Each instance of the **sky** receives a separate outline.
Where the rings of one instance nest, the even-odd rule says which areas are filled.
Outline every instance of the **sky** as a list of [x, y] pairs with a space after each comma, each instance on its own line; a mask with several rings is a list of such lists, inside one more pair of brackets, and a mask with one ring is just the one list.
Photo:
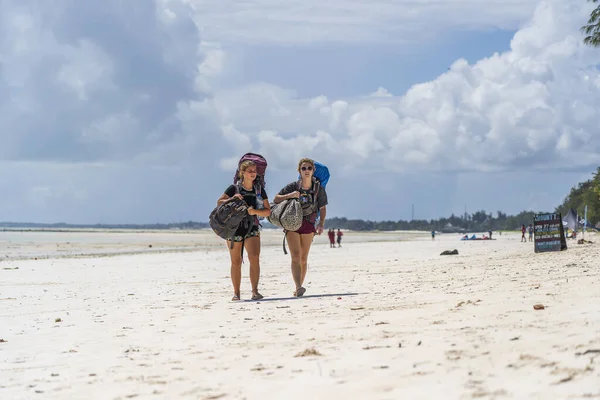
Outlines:
[[268, 161], [266, 193], [272, 198], [285, 184], [296, 179], [297, 160], [309, 156], [330, 168], [328, 216], [380, 220], [412, 219], [428, 219], [484, 209], [488, 212], [553, 211], [576, 183], [589, 178], [600, 163], [600, 136], [597, 107], [600, 102], [600, 50], [584, 46], [579, 28], [585, 24], [594, 5], [581, 0], [395, 0], [331, 0], [327, 2], [291, 0], [178, 0], [85, 2], [77, 0], [32, 1], [0, 0], [0, 167], [0, 221], [88, 223], [166, 223], [192, 220], [206, 222], [219, 197], [232, 181], [238, 159], [249, 150], [264, 155]]

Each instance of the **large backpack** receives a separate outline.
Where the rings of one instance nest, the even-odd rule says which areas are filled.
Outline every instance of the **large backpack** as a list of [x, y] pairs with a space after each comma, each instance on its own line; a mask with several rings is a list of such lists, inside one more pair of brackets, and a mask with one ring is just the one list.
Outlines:
[[262, 155], [254, 153], [245, 153], [240, 159], [238, 163], [238, 167], [236, 170], [235, 175], [233, 181], [236, 185], [240, 179], [239, 176], [239, 166], [245, 161], [252, 161], [256, 165], [257, 171], [257, 176], [254, 182], [254, 188], [257, 194], [261, 194], [261, 188], [264, 188], [266, 186], [265, 175], [267, 167], [267, 161]]
[[215, 207], [212, 211], [209, 217], [209, 223], [214, 232], [220, 237], [226, 240], [232, 240], [231, 247], [233, 247], [233, 237], [238, 228], [243, 224], [249, 229], [253, 223], [253, 218], [248, 218], [248, 207], [245, 201], [232, 197], [231, 199], [224, 203]]
[[330, 177], [330, 175], [328, 167], [321, 163], [314, 161], [315, 166], [315, 170], [313, 174], [313, 177], [317, 179], [320, 183], [320, 185], [324, 188], [326, 188], [328, 182]]

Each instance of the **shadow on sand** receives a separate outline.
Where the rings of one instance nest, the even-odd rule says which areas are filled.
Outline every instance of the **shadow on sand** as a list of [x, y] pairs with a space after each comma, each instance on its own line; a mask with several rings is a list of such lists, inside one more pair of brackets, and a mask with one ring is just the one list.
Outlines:
[[319, 298], [334, 297], [355, 296], [360, 293], [339, 293], [337, 294], [323, 294], [305, 295], [301, 297], [270, 297], [272, 298], [265, 297], [260, 300], [255, 300], [247, 299], [239, 302], [257, 302], [276, 301], [295, 300], [299, 300], [307, 298]]

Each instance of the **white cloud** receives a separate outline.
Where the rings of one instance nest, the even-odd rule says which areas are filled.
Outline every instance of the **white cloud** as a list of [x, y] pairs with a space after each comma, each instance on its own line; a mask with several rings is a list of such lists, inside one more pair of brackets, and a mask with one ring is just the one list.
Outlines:
[[213, 43], [201, 42], [199, 48], [199, 55], [201, 61], [198, 66], [198, 71], [195, 84], [196, 90], [201, 93], [210, 93], [214, 91], [213, 84], [223, 71], [223, 67], [225, 60], [225, 52], [220, 47], [219, 43]]
[[328, 100], [327, 96], [321, 95], [316, 97], [309, 100], [309, 104], [308, 104], [310, 109], [319, 109], [326, 106], [328, 104]]
[[382, 87], [379, 87], [375, 92], [370, 95], [373, 97], [393, 97], [393, 95], [386, 89]]
[[[8, 193], [0, 202], [0, 219], [47, 219], [123, 220], [173, 218], [180, 204], [184, 214], [206, 221], [203, 209], [212, 209], [215, 200], [206, 193], [220, 192], [219, 179], [229, 180], [242, 151], [261, 151], [268, 159], [272, 190], [304, 155], [330, 164], [338, 182], [351, 182], [359, 171], [375, 195], [392, 180], [414, 178], [457, 171], [519, 171], [543, 167], [565, 170], [576, 167], [594, 168], [600, 161], [600, 140], [597, 130], [597, 105], [600, 101], [599, 51], [582, 46], [579, 27], [587, 20], [591, 5], [579, 0], [541, 2], [532, 20], [523, 25], [512, 41], [510, 51], [485, 58], [473, 64], [459, 58], [438, 78], [412, 86], [406, 93], [384, 88], [394, 76], [370, 77], [374, 85], [361, 96], [339, 97], [326, 92], [300, 96], [305, 82], [316, 77], [301, 74], [283, 85], [275, 61], [264, 82], [246, 73], [240, 43], [321, 45], [342, 42], [346, 46], [405, 41], [420, 47], [440, 34], [457, 30], [516, 27], [530, 14], [538, 0], [514, 1], [384, 1], [280, 2], [273, 0], [255, 0], [253, 8], [228, 1], [165, 0], [123, 3], [119, 0], [107, 0], [101, 3], [64, 0], [24, 7], [21, 0], [4, 0], [0, 21], [0, 92], [0, 157], [3, 193]], [[358, 209], [338, 202], [338, 215]], [[351, 191], [338, 185], [338, 197]], [[141, 195], [154, 199], [139, 206]]]
[[318, 42], [398, 42], [413, 44], [432, 39], [452, 29], [488, 29], [492, 27], [503, 29], [516, 29], [519, 23], [529, 17], [538, 0], [450, 0], [433, 2], [425, 0], [397, 0], [392, 2], [388, 0], [332, 0], [325, 2], [313, 0], [291, 0], [283, 2], [276, 0], [255, 0], [248, 2], [194, 0], [181, 0], [194, 5], [196, 11], [195, 19], [203, 34], [211, 40], [232, 41], [247, 43], [308, 44]]
[[[315, 152], [327, 157], [314, 132], [326, 131], [341, 155], [335, 162], [346, 164], [362, 164], [368, 168], [383, 168], [391, 171], [446, 170], [482, 171], [512, 169], [517, 166], [569, 168], [575, 165], [589, 165], [600, 162], [600, 137], [592, 133], [598, 129], [594, 104], [600, 104], [600, 94], [596, 85], [600, 78], [596, 65], [600, 62], [600, 53], [583, 45], [578, 28], [590, 11], [589, 5], [572, 2], [544, 1], [537, 8], [531, 21], [517, 33], [511, 43], [511, 50], [471, 64], [460, 58], [443, 74], [433, 81], [415, 85], [402, 96], [393, 96], [380, 87], [375, 96], [367, 95], [362, 98], [332, 99], [321, 96], [310, 99], [296, 98], [293, 93], [267, 85], [257, 85], [227, 92], [227, 101], [222, 103], [222, 118], [246, 133], [273, 144], [263, 149], [276, 162], [292, 166], [294, 157], [280, 157], [278, 153]], [[289, 114], [283, 119], [272, 111], [272, 103], [289, 110]], [[287, 127], [295, 127], [299, 132], [291, 132]]]
[[81, 139], [83, 142], [98, 143], [120, 144], [125, 141], [124, 139], [131, 136], [131, 134], [139, 131], [138, 121], [132, 117], [129, 113], [125, 113], [121, 114], [113, 114], [92, 122], [88, 127], [84, 128], [81, 135]]
[[66, 85], [76, 93], [79, 100], [87, 100], [91, 91], [106, 89], [111, 89], [112, 85], [112, 62], [104, 52], [96, 45], [87, 40], [81, 40], [77, 46], [66, 46], [62, 53], [68, 61], [59, 68], [58, 75], [58, 80]]
[[226, 126], [222, 127], [222, 134], [225, 139], [231, 144], [237, 153], [242, 153], [253, 146], [252, 145], [250, 138], [237, 130], [231, 125]]

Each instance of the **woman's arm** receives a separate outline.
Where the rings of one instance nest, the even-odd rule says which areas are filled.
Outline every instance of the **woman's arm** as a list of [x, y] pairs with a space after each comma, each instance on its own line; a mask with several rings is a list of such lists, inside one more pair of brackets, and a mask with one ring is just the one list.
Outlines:
[[316, 232], [319, 236], [324, 230], [324, 225], [326, 217], [326, 206], [323, 206], [319, 209], [320, 213], [319, 223], [316, 228]]
[[264, 199], [263, 202], [264, 209], [260, 210], [258, 210], [254, 208], [249, 208], [248, 210], [248, 214], [251, 215], [255, 215], [261, 217], [266, 217], [270, 216], [271, 212], [270, 205], [268, 201], [268, 199]]
[[286, 194], [277, 194], [274, 199], [274, 203], [276, 203], [277, 204], [282, 202], [283, 201], [293, 198], [299, 198], [300, 194], [298, 191], [296, 191]]
[[230, 193], [228, 192], [235, 193], [235, 189], [234, 187], [232, 191], [232, 186], [230, 186], [221, 196], [217, 201], [217, 206], [219, 206], [229, 201], [233, 198], [237, 198], [241, 200], [243, 200], [243, 196], [242, 195], [238, 193], [231, 196], [227, 193]]
[[326, 206], [324, 206], [320, 208], [320, 214], [319, 223], [318, 225], [323, 228], [324, 228], [324, 224], [326, 219]]
[[296, 182], [286, 185], [274, 198], [274, 203], [277, 204], [282, 202], [283, 201], [293, 198], [300, 198], [300, 194], [297, 190], [293, 190], [296, 188], [297, 183]]

